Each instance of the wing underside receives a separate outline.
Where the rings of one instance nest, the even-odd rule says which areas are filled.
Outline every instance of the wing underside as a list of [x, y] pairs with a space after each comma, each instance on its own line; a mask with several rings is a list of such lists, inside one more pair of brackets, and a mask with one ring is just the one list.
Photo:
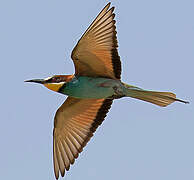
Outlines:
[[55, 117], [54, 124], [55, 122], [53, 134], [54, 135], [53, 140], [53, 150], [54, 168], [56, 179], [58, 179], [59, 175], [59, 171], [63, 177], [65, 172], [69, 170], [71, 164], [73, 164], [75, 160], [83, 149], [83, 148], [87, 143], [93, 135], [97, 127], [101, 124], [105, 117], [113, 101], [109, 99], [77, 99], [72, 97], [68, 97], [67, 99], [57, 111]]
[[114, 7], [110, 8], [110, 4], [109, 2], [99, 14], [80, 39], [75, 47], [72, 52], [72, 57], [75, 67], [75, 74], [83, 76], [98, 76], [111, 78], [116, 79], [120, 79], [121, 69], [121, 64], [117, 49], [118, 46], [117, 41], [116, 32], [115, 19], [114, 21], [115, 14], [113, 13]]

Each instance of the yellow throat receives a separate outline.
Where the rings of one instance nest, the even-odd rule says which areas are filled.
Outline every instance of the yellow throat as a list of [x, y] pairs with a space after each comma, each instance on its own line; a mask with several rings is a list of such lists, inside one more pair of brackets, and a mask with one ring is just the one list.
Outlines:
[[58, 92], [60, 88], [64, 85], [65, 82], [62, 82], [58, 83], [47, 83], [43, 84], [44, 86], [53, 91], [54, 91]]

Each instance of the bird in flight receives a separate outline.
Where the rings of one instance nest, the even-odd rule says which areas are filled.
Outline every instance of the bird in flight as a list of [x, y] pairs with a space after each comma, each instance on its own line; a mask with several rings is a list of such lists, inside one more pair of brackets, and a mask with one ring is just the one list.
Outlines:
[[56, 75], [43, 79], [39, 79], [27, 80], [26, 82], [40, 83], [49, 89], [68, 96], [68, 97], [55, 114], [53, 136], [53, 151], [54, 173], [57, 180], [59, 177], [59, 172], [63, 177], [83, 149], [84, 147], [93, 135], [97, 128], [103, 121], [111, 106], [114, 99], [118, 99], [124, 97], [131, 97], [152, 103], [159, 106], [164, 107], [176, 101], [184, 103], [189, 103], [187, 102], [176, 98], [176, 94], [169, 92], [159, 92], [146, 90], [121, 82], [121, 64], [117, 49], [118, 46], [116, 34], [114, 7], [110, 8], [110, 3], [108, 3], [98, 15], [82, 36], [73, 50], [71, 57], [73, 60], [75, 68], [75, 75]]

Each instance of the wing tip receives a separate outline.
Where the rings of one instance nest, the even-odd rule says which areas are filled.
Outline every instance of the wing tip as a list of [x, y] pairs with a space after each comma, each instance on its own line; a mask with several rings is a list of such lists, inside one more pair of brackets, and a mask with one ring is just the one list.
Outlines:
[[56, 180], [58, 180], [59, 176], [59, 171], [54, 171], [55, 177]]
[[115, 8], [114, 6], [110, 8], [109, 11], [113, 12]]
[[61, 176], [64, 177], [65, 173], [65, 169], [62, 173], [61, 171]]
[[111, 4], [111, 2], [108, 2], [106, 6], [105, 7], [109, 8]]

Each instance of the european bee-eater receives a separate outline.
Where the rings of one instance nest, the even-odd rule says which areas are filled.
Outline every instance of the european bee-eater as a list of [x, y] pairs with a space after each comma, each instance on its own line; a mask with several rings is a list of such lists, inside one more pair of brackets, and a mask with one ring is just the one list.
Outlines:
[[71, 57], [73, 60], [75, 67], [75, 75], [57, 75], [44, 79], [36, 79], [25, 81], [28, 82], [33, 82], [42, 84], [49, 89], [69, 96], [57, 111], [54, 119], [53, 142], [53, 152], [54, 170], [56, 179], [59, 179], [59, 173], [64, 177], [65, 171], [69, 170], [71, 164], [73, 164], [76, 158], [93, 135], [99, 125], [101, 124], [109, 110], [114, 99], [125, 97], [130, 97], [135, 98], [152, 103], [159, 106], [165, 107], [175, 101], [186, 103], [188, 102], [176, 98], [176, 94], [169, 92], [158, 92], [145, 90], [134, 86], [123, 83], [120, 79], [121, 73], [121, 64], [117, 49], [118, 46], [116, 34], [114, 7], [110, 8], [110, 3], [108, 3], [99, 14], [82, 36], [73, 50]]

